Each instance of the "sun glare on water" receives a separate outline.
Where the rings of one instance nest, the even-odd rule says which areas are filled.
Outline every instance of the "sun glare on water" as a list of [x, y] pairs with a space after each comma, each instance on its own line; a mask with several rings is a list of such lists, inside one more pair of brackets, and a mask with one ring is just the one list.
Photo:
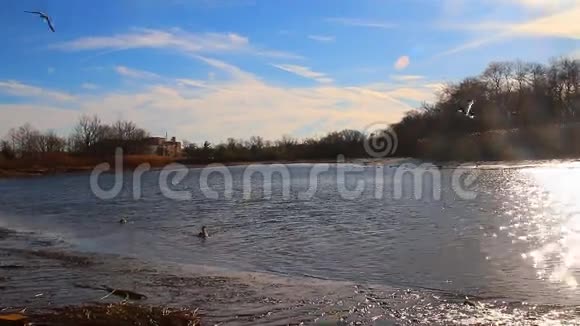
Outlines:
[[531, 240], [533, 250], [522, 254], [522, 258], [530, 261], [537, 272], [538, 277], [552, 282], [565, 284], [572, 289], [578, 288], [578, 280], [577, 276], [580, 269], [580, 164], [574, 163], [523, 169], [522, 173], [538, 188], [525, 190], [516, 188], [511, 190], [526, 192], [527, 204], [531, 208], [527, 217], [528, 231], [526, 238]]

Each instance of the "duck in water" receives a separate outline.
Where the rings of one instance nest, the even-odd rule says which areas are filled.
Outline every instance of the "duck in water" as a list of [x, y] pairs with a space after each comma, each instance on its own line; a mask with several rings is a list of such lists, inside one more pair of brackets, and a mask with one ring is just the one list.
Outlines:
[[126, 224], [128, 222], [126, 218], [125, 219], [124, 217], [120, 219], [119, 223], [122, 224]]
[[199, 237], [204, 239], [209, 237], [209, 235], [206, 229], [206, 226], [202, 226], [201, 232], [198, 234], [198, 238]]

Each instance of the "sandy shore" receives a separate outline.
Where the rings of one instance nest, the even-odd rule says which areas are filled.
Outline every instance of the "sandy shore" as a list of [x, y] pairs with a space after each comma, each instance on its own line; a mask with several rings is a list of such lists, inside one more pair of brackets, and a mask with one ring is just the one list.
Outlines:
[[[145, 323], [141, 325], [199, 325], [190, 322], [193, 315], [201, 319], [200, 325], [264, 326], [287, 325], [333, 325], [337, 326], [356, 325], [479, 325], [502, 324], [535, 325], [546, 316], [563, 322], [575, 316], [573, 309], [533, 306], [474, 298], [466, 301], [464, 296], [436, 291], [409, 289], [302, 278], [288, 278], [260, 273], [230, 272], [209, 268], [175, 268], [171, 266], [157, 266], [124, 257], [87, 254], [37, 249], [20, 249], [0, 247], [0, 314], [21, 314], [33, 321], [61, 321], [39, 325], [112, 325], [102, 322], [107, 320], [115, 325], [131, 325], [124, 316], [126, 312], [159, 318], [159, 310], [176, 317], [185, 314], [188, 318], [174, 319], [175, 323]], [[94, 317], [86, 323], [77, 323], [81, 319], [86, 321], [87, 314]], [[119, 291], [118, 295], [112, 294], [111, 288]]]
[[[129, 325], [121, 322], [126, 311], [159, 319], [159, 311], [189, 316], [193, 313], [201, 319], [201, 325], [264, 326], [293, 325], [367, 325], [371, 326], [388, 325], [535, 325], [557, 321], [563, 324], [576, 318], [576, 307], [537, 306], [519, 302], [507, 302], [500, 298], [470, 298], [466, 302], [465, 295], [429, 289], [412, 289], [373, 284], [359, 284], [345, 281], [238, 271], [206, 266], [201, 261], [176, 264], [143, 261], [125, 256], [74, 251], [69, 245], [53, 240], [44, 240], [33, 233], [0, 228], [0, 314], [21, 314], [35, 320], [77, 321], [77, 323], [48, 323], [39, 325]], [[98, 318], [89, 323], [78, 323], [78, 317], [88, 313], [97, 316], [104, 313], [109, 318], [120, 318], [112, 323], [97, 323]], [[197, 325], [172, 323], [167, 325]], [[164, 325], [145, 323], [141, 325]]]

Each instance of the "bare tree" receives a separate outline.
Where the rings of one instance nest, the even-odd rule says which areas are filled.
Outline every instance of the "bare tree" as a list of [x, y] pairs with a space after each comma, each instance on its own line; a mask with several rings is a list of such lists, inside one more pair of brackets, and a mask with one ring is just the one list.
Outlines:
[[133, 140], [140, 140], [147, 137], [148, 135], [146, 131], [142, 129], [137, 127], [136, 123], [129, 121], [125, 121], [119, 120], [112, 124], [110, 128], [111, 138], [114, 139], [126, 141]]
[[277, 146], [284, 147], [286, 148], [294, 146], [298, 144], [298, 140], [288, 135], [283, 135], [281, 139], [277, 141], [276, 142]]
[[532, 66], [531, 65], [518, 60], [514, 65], [514, 75], [517, 86], [517, 90], [520, 95], [528, 88], [531, 77], [530, 74]]
[[8, 141], [4, 140], [0, 142], [0, 154], [2, 154], [2, 156], [0, 158], [10, 159], [14, 159], [16, 155], [14, 150]]
[[248, 143], [248, 147], [249, 147], [253, 150], [261, 150], [263, 147], [264, 149], [264, 141], [262, 137], [258, 136], [252, 136], [249, 141]]
[[39, 152], [47, 153], [62, 152], [65, 150], [66, 144], [66, 140], [60, 137], [53, 131], [47, 131], [46, 133], [38, 135], [38, 139], [37, 143]]
[[546, 71], [545, 67], [541, 64], [535, 63], [530, 63], [529, 66], [530, 77], [529, 81], [531, 86], [534, 93], [538, 93], [540, 91], [545, 88], [546, 82]]
[[12, 144], [12, 148], [21, 155], [25, 153], [31, 153], [36, 151], [37, 144], [36, 144], [38, 132], [28, 123], [27, 123], [17, 128], [10, 129], [9, 134], [9, 138]]
[[107, 131], [107, 128], [103, 126], [100, 119], [96, 115], [92, 116], [83, 115], [80, 119], [71, 136], [71, 140], [76, 151], [83, 152], [87, 152], [100, 141], [103, 139]]

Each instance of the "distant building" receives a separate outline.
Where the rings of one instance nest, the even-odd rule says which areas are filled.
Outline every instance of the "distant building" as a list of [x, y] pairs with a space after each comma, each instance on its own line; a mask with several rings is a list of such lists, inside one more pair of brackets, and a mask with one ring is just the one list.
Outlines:
[[176, 157], [181, 155], [182, 149], [181, 142], [177, 142], [175, 137], [172, 137], [170, 141], [168, 141], [163, 137], [150, 137], [143, 140], [146, 146], [146, 154], [155, 155], [165, 156]]

